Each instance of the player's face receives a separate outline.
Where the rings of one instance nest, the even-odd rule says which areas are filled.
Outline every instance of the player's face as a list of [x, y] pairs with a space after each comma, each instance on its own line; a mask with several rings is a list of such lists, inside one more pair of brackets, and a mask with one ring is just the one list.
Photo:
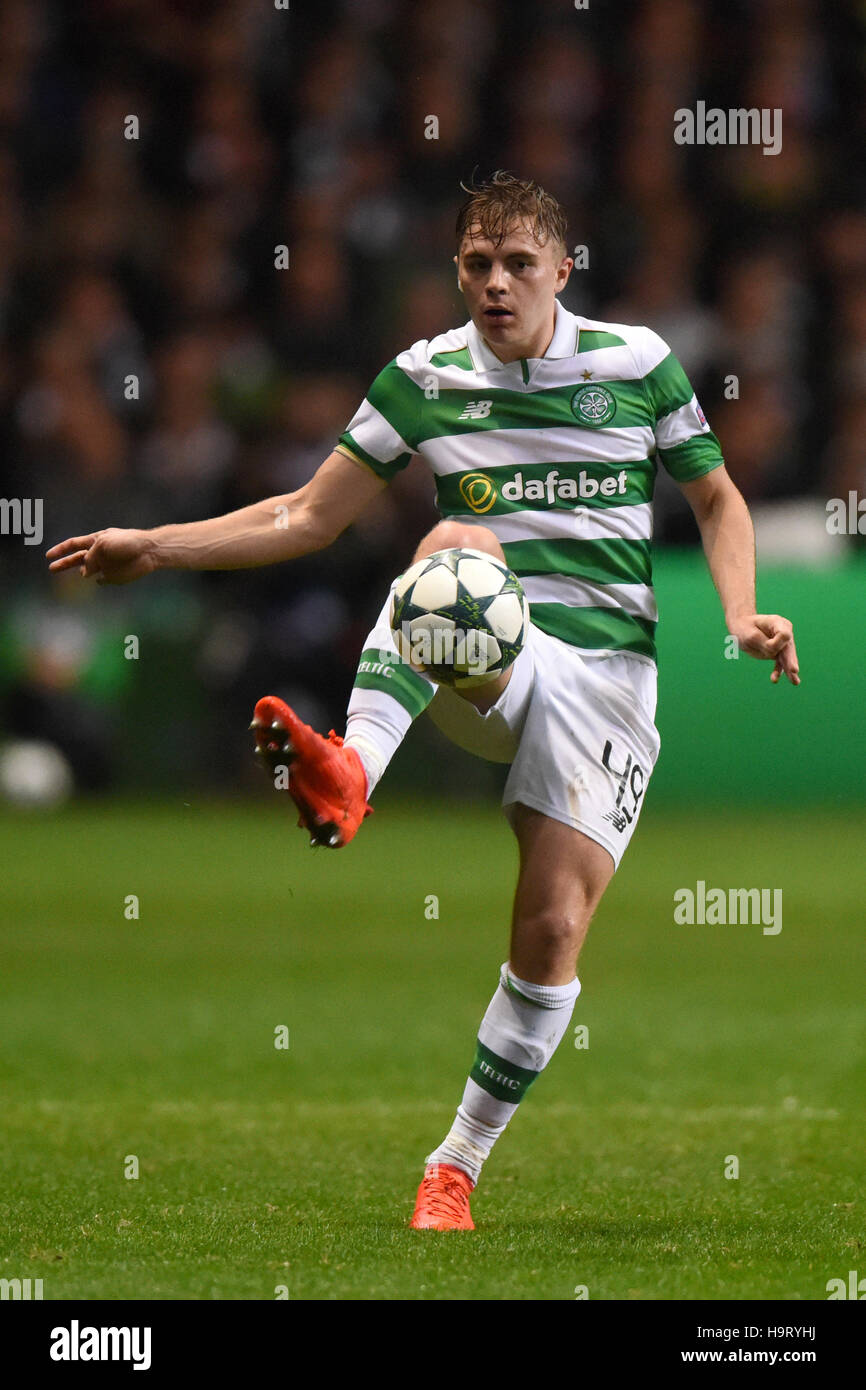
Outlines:
[[573, 263], [557, 243], [548, 242], [540, 247], [526, 227], [515, 224], [498, 247], [481, 233], [480, 228], [474, 228], [465, 236], [456, 259], [459, 283], [475, 326], [501, 362], [510, 362], [522, 357], [541, 357], [544, 353], [553, 334], [555, 296], [565, 285]]

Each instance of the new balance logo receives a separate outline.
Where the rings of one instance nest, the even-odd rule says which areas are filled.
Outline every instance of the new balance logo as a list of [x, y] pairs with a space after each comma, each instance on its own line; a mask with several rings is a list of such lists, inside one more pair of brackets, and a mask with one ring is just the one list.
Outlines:
[[607, 811], [601, 818], [611, 823], [620, 834], [625, 830], [631, 819], [627, 814], [617, 811]]
[[491, 411], [493, 402], [492, 400], [480, 400], [468, 402], [462, 413], [458, 417], [458, 421], [478, 419], [482, 419], [488, 417]]

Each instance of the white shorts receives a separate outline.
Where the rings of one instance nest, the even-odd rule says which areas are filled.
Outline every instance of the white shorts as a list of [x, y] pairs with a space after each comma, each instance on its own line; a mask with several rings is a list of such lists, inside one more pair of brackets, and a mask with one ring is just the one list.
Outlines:
[[617, 868], [636, 825], [648, 781], [658, 756], [660, 737], [654, 723], [657, 694], [657, 671], [648, 660], [620, 652], [601, 655], [584, 653], [531, 625], [524, 649], [514, 663], [510, 682], [495, 705], [484, 715], [447, 687], [441, 685], [428, 708], [430, 717], [452, 742], [481, 758], [511, 764], [502, 801], [507, 815], [517, 802], [581, 831], [608, 850]]

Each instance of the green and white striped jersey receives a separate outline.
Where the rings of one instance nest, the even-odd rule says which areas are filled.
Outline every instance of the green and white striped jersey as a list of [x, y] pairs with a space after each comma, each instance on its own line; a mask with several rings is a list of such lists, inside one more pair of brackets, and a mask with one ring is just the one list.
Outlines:
[[657, 613], [651, 570], [652, 500], [658, 460], [677, 481], [693, 480], [723, 463], [719, 442], [708, 426], [684, 370], [665, 342], [649, 328], [593, 321], [570, 313], [557, 300], [554, 335], [545, 357], [501, 364], [472, 323], [411, 347], [382, 369], [337, 446], [389, 480], [418, 453], [433, 472], [441, 515], [486, 525], [499, 537], [508, 563], [524, 584], [533, 622], [544, 631], [586, 652], [625, 651], [654, 662]]

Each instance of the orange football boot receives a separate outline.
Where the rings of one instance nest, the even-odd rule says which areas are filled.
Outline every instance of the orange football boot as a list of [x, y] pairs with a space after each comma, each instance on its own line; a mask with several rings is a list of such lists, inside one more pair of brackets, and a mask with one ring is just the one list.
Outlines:
[[474, 1230], [469, 1204], [469, 1197], [474, 1185], [468, 1175], [460, 1169], [446, 1164], [432, 1163], [427, 1166], [417, 1194], [415, 1210], [410, 1226], [415, 1229], [456, 1230]]
[[364, 817], [373, 812], [366, 800], [366, 774], [356, 750], [343, 747], [343, 739], [332, 730], [326, 739], [301, 721], [285, 702], [274, 696], [266, 696], [257, 702], [250, 727], [255, 733], [257, 754], [272, 776], [279, 767], [288, 767], [288, 790], [300, 813], [298, 824], [310, 832], [312, 845], [336, 848], [346, 845], [354, 836]]

